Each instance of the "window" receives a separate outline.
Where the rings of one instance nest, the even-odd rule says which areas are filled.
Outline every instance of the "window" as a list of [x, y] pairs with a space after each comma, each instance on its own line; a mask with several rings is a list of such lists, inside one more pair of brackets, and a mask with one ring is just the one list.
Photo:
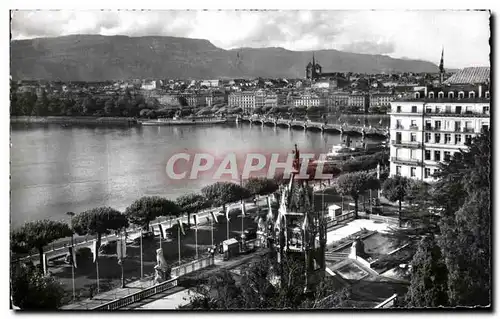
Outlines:
[[469, 98], [474, 98], [475, 96], [475, 92], [474, 91], [470, 91], [469, 94]]
[[488, 124], [484, 124], [483, 122], [482, 127], [481, 129], [482, 133], [486, 133], [489, 132], [489, 126]]
[[439, 170], [438, 169], [434, 169], [433, 172], [434, 177], [436, 174], [438, 174]]
[[426, 130], [430, 130], [431, 128], [431, 122], [430, 120], [426, 120], [425, 124], [425, 128]]
[[441, 161], [441, 151], [434, 151], [434, 161], [438, 162]]
[[425, 160], [431, 160], [431, 151], [429, 150], [425, 150]]
[[448, 98], [454, 98], [454, 93], [455, 92], [452, 91], [448, 92]]
[[411, 112], [413, 113], [417, 113], [417, 106], [412, 106]]
[[434, 143], [440, 143], [440, 138], [441, 134], [439, 133], [435, 133], [434, 138]]
[[438, 93], [438, 98], [443, 98], [444, 96], [444, 91], [443, 93], [442, 91]]
[[465, 144], [470, 144], [472, 139], [472, 135], [465, 135]]
[[420, 97], [420, 93], [418, 92], [416, 92], [414, 96], [415, 96], [416, 99], [419, 99]]
[[436, 106], [436, 111], [434, 112], [439, 113], [440, 113], [441, 110], [439, 106]]
[[445, 151], [444, 154], [444, 161], [450, 161], [451, 155], [452, 154], [448, 151]]
[[428, 96], [429, 94], [429, 98], [434, 98], [434, 92], [429, 92]]
[[416, 175], [416, 168], [415, 167], [411, 167], [411, 177], [415, 177]]
[[461, 134], [455, 134], [455, 144], [457, 144], [461, 143]]
[[436, 130], [440, 130], [441, 128], [441, 121], [435, 121], [435, 128]]
[[397, 176], [401, 175], [401, 166], [396, 166], [396, 175], [399, 175]]
[[465, 132], [473, 132], [472, 123], [471, 121], [466, 121], [465, 124]]
[[430, 172], [430, 168], [425, 168], [424, 173], [424, 178], [429, 178], [431, 174]]
[[410, 158], [413, 159], [417, 159], [416, 153], [417, 155], [417, 150], [411, 149], [410, 152]]
[[451, 107], [452, 106], [448, 105], [446, 106], [445, 107], [445, 112], [447, 113], [451, 113]]
[[411, 133], [410, 136], [410, 141], [412, 142], [416, 142], [417, 140], [417, 138], [416, 133]]
[[472, 114], [472, 107], [470, 106], [466, 106], [466, 110], [465, 113], [468, 114]]
[[462, 91], [458, 93], [458, 98], [460, 99], [464, 98], [464, 92]]
[[396, 143], [399, 144], [401, 143], [401, 136], [402, 136], [401, 132], [397, 132], [396, 135]]
[[397, 106], [397, 113], [400, 113], [401, 111], [401, 106]]
[[451, 142], [451, 134], [445, 134], [444, 141], [445, 144], [450, 144]]
[[416, 121], [417, 120], [411, 120], [411, 127], [414, 128], [417, 126]]
[[490, 110], [489, 106], [484, 106], [483, 109], [483, 114], [485, 114], [489, 115], [490, 111]]
[[490, 98], [490, 92], [488, 91], [486, 92], [485, 93], [485, 98]]
[[462, 107], [460, 106], [456, 106], [455, 111], [456, 114], [461, 114], [462, 112]]
[[425, 133], [425, 143], [429, 143], [431, 139], [431, 133]]
[[456, 132], [460, 132], [461, 130], [461, 122], [459, 121], [455, 121], [454, 127], [454, 131]]
[[432, 111], [431, 107], [426, 107], [426, 111], [424, 112], [428, 113], [432, 113]]
[[401, 120], [396, 120], [396, 129], [402, 129]]

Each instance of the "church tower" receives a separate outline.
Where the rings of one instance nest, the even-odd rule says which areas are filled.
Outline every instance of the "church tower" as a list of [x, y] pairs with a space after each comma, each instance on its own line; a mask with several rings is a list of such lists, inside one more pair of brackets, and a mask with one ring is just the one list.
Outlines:
[[444, 47], [442, 50], [441, 58], [439, 66], [439, 81], [440, 85], [442, 85], [444, 81], [445, 70], [444, 67]]
[[293, 168], [288, 185], [283, 187], [280, 198], [280, 205], [278, 211], [278, 215], [274, 223], [274, 234], [273, 247], [278, 259], [279, 264], [292, 259], [303, 264], [305, 283], [304, 291], [309, 291], [315, 284], [325, 274], [326, 226], [326, 221], [322, 213], [314, 209], [313, 191], [306, 180], [301, 180], [297, 177], [300, 170], [300, 154], [295, 144], [295, 156]]

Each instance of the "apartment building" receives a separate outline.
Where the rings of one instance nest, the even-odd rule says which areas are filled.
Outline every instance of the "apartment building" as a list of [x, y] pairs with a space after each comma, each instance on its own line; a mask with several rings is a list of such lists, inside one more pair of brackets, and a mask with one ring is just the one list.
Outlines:
[[295, 97], [292, 101], [292, 105], [295, 106], [304, 106], [308, 107], [313, 106], [324, 106], [326, 101], [326, 100], [315, 94], [311, 93], [305, 93]]
[[369, 106], [377, 107], [386, 106], [390, 106], [390, 102], [391, 102], [395, 99], [395, 95], [394, 95], [390, 93], [371, 93], [369, 99]]
[[367, 94], [361, 93], [353, 93], [349, 95], [348, 96], [348, 101], [347, 105], [350, 107], [357, 108], [361, 111], [367, 112], [368, 108], [369, 98]]
[[225, 93], [219, 92], [210, 92], [205, 98], [205, 102], [208, 107], [211, 107], [216, 104], [222, 104], [227, 102], [227, 96]]
[[229, 95], [228, 100], [228, 106], [231, 108], [237, 107], [241, 107], [243, 110], [243, 112], [252, 112], [256, 105], [256, 97], [254, 92], [234, 92]]
[[434, 180], [433, 175], [438, 169], [439, 163], [448, 160], [459, 150], [467, 148], [467, 143], [476, 135], [490, 129], [490, 94], [488, 85], [462, 85], [460, 86], [449, 86], [416, 92], [410, 96], [392, 101], [390, 115], [391, 120], [390, 129], [391, 142], [390, 147], [390, 176], [400, 175], [429, 182]]

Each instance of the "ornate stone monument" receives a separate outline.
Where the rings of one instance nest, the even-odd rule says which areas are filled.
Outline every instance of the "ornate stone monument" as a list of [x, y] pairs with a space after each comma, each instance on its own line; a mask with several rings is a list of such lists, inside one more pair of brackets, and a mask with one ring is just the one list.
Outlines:
[[170, 279], [171, 275], [171, 267], [168, 266], [166, 261], [164, 257], [162, 248], [158, 248], [156, 252], [157, 252], [157, 265], [154, 267], [155, 271], [155, 283], [160, 283]]

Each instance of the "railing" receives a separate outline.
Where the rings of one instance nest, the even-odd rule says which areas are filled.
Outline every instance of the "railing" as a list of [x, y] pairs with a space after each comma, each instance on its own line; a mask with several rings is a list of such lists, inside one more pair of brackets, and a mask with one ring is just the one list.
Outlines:
[[421, 160], [413, 159], [403, 159], [395, 157], [391, 157], [391, 162], [406, 164], [411, 165], [422, 165], [422, 161]]
[[370, 220], [372, 220], [380, 222], [384, 222], [388, 224], [399, 225], [399, 221], [398, 218], [390, 217], [386, 216], [382, 216], [378, 215], [370, 214], [369, 217]]
[[430, 110], [426, 110], [425, 114], [427, 115], [425, 116], [430, 116], [434, 115], [435, 116], [456, 117], [485, 117], [490, 115], [485, 112], [464, 111], [457, 112], [447, 111], [438, 111], [438, 112]]
[[405, 141], [405, 142], [400, 141], [396, 140], [391, 140], [391, 144], [396, 146], [400, 145], [401, 146], [410, 148], [415, 147], [413, 148], [418, 148], [422, 147], [422, 143], [420, 142]]
[[172, 276], [174, 276], [179, 277], [198, 270], [212, 265], [214, 264], [214, 258], [210, 256], [201, 259], [190, 262], [186, 264], [182, 265], [172, 268], [171, 272]]
[[338, 222], [342, 222], [347, 220], [352, 219], [356, 216], [355, 215], [354, 211], [351, 211], [346, 214], [343, 214], [335, 217], [335, 220]]
[[[124, 297], [93, 308], [92, 310], [115, 310], [140, 301], [152, 296], [173, 288], [178, 285], [178, 278], [174, 278], [149, 288], [147, 288]], [[202, 259], [196, 260], [187, 264], [172, 268], [171, 275], [178, 277], [209, 266], [214, 264], [214, 257], [210, 256]]]
[[419, 130], [418, 126], [416, 125], [410, 125], [409, 129], [412, 130]]
[[93, 310], [116, 310], [131, 304], [138, 302], [156, 294], [160, 293], [175, 287], [178, 285], [178, 280], [177, 278], [158, 284], [154, 286], [129, 295], [124, 297], [99, 306], [92, 309]]
[[393, 295], [381, 303], [376, 306], [375, 305], [375, 309], [384, 308], [390, 308], [394, 306], [397, 299], [397, 294], [395, 294]]

